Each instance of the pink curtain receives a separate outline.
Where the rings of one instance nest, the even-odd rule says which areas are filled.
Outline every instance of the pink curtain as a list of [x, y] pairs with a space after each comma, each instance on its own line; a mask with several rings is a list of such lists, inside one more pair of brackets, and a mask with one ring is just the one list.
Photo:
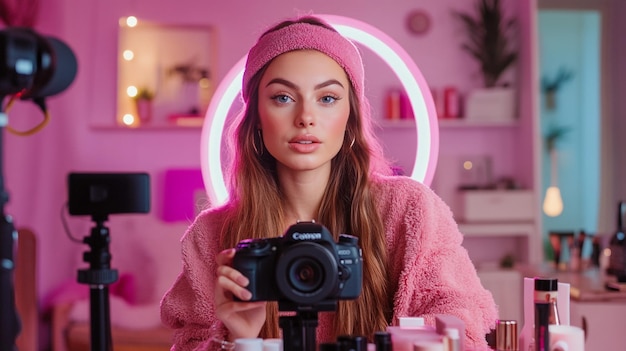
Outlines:
[[39, 6], [39, 0], [0, 0], [0, 21], [7, 26], [11, 26], [34, 27], [37, 17]]

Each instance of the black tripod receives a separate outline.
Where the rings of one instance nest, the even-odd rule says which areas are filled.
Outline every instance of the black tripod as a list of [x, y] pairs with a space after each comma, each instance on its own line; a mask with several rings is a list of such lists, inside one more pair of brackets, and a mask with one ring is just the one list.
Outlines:
[[147, 173], [70, 173], [68, 177], [68, 201], [70, 215], [90, 215], [95, 224], [91, 231], [91, 235], [83, 240], [92, 250], [83, 254], [83, 260], [90, 264], [89, 269], [82, 269], [78, 271], [78, 283], [90, 284], [91, 351], [112, 351], [112, 343], [108, 285], [118, 280], [118, 271], [110, 269], [111, 255], [109, 251], [109, 245], [110, 241], [109, 230], [104, 224], [109, 215], [119, 213], [148, 213], [150, 204], [149, 177]]
[[316, 351], [316, 329], [318, 325], [318, 311], [309, 311], [303, 312], [299, 311], [293, 316], [283, 316], [279, 317], [279, 325], [283, 332], [283, 346], [285, 351]]
[[328, 300], [314, 304], [301, 304], [285, 300], [277, 302], [279, 311], [295, 311], [296, 315], [282, 316], [279, 317], [279, 325], [282, 330], [283, 336], [283, 347], [284, 351], [317, 351], [316, 334], [316, 329], [318, 325], [318, 312], [323, 311], [335, 311], [337, 308], [337, 300]]
[[90, 284], [90, 317], [91, 339], [91, 351], [112, 351], [112, 340], [110, 322], [109, 292], [108, 285], [114, 283], [118, 278], [118, 271], [110, 269], [110, 265], [111, 255], [109, 251], [109, 243], [110, 241], [109, 230], [104, 224], [107, 219], [107, 215], [101, 216], [93, 215], [92, 220], [97, 224], [92, 228], [90, 237], [85, 237], [83, 241], [90, 246], [91, 250], [84, 253], [83, 260], [90, 264], [90, 269], [78, 269], [78, 282], [84, 284]]

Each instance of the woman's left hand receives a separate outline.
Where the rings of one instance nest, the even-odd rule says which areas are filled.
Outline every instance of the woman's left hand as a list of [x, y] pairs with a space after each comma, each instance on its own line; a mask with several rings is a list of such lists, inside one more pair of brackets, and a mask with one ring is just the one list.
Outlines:
[[[232, 267], [232, 261], [235, 253], [235, 249], [228, 249], [219, 253], [216, 257], [217, 265], [217, 278], [215, 286], [215, 300], [216, 316], [226, 327], [229, 331], [232, 340], [239, 338], [257, 338], [266, 318], [266, 301], [250, 302], [246, 301], [251, 299], [252, 295], [245, 287], [249, 284], [249, 280], [242, 274]], [[235, 300], [233, 296], [236, 296], [240, 301]]]

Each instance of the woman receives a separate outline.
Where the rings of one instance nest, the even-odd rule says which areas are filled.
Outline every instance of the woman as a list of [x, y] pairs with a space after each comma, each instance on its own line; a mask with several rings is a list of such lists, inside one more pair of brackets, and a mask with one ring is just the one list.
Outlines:
[[485, 336], [496, 322], [497, 314], [492, 295], [482, 287], [466, 251], [461, 245], [462, 237], [448, 207], [427, 187], [407, 177], [391, 176], [372, 131], [368, 105], [364, 96], [364, 73], [360, 54], [353, 44], [320, 19], [310, 16], [280, 23], [263, 34], [249, 53], [243, 80], [242, 96], [247, 105], [234, 131], [234, 156], [228, 204], [201, 213], [189, 228], [182, 241], [183, 270], [162, 301], [162, 322], [176, 329], [173, 350], [215, 349], [226, 348], [233, 339], [244, 337], [277, 338], [280, 334], [276, 302], [249, 302], [248, 279], [231, 266], [236, 244], [243, 239], [277, 237], [298, 220], [314, 220], [328, 228], [337, 241], [339, 232], [358, 236], [363, 258], [363, 285], [361, 295], [355, 300], [340, 300], [336, 312], [319, 313], [318, 342], [330, 342], [340, 335], [364, 335], [368, 337], [394, 323], [402, 316], [422, 316], [431, 325], [436, 314], [455, 315], [466, 323], [466, 347], [478, 350], [486, 348]]

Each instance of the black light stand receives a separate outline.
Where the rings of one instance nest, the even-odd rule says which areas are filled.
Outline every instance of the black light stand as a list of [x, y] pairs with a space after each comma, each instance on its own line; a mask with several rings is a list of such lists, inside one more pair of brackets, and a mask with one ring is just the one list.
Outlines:
[[90, 246], [91, 250], [84, 253], [83, 260], [91, 265], [88, 269], [82, 269], [78, 270], [78, 282], [84, 284], [90, 284], [90, 311], [91, 351], [112, 351], [112, 340], [110, 322], [110, 316], [109, 293], [108, 285], [114, 283], [118, 278], [118, 271], [110, 268], [111, 255], [109, 251], [109, 245], [110, 241], [109, 230], [104, 224], [107, 219], [107, 215], [101, 216], [93, 216], [92, 218], [96, 225], [92, 228], [90, 237], [85, 237], [83, 241]]
[[[10, 216], [5, 215], [4, 208], [9, 199], [8, 194], [4, 186], [4, 179], [2, 151], [4, 127], [6, 124], [7, 115], [0, 110], [0, 350], [17, 350], [15, 342], [21, 328], [20, 321], [15, 305], [14, 286], [13, 287], [15, 262], [13, 258], [13, 253], [15, 241], [17, 235]], [[0, 104], [4, 97], [0, 95]]]
[[[9, 121], [3, 105], [5, 97], [10, 96], [23, 100], [32, 99], [46, 114], [45, 98], [59, 93], [67, 88], [74, 80], [77, 70], [77, 60], [71, 49], [63, 42], [55, 38], [40, 35], [30, 28], [8, 26], [0, 30], [0, 155], [3, 149], [3, 132]], [[0, 351], [17, 351], [16, 340], [21, 328], [20, 321], [15, 304], [15, 294], [13, 284], [15, 263], [13, 257], [17, 233], [10, 217], [5, 214], [4, 209], [9, 197], [4, 185], [3, 172], [3, 158], [0, 156]]]

